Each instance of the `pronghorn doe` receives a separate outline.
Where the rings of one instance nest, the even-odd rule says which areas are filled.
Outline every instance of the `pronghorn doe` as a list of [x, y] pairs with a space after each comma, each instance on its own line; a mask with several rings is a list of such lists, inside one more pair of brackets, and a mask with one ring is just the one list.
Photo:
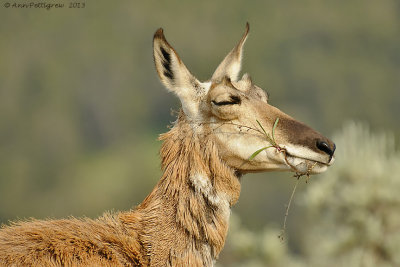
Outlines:
[[[323, 172], [332, 163], [335, 146], [330, 140], [269, 104], [267, 94], [259, 87], [255, 85], [246, 73], [239, 81], [238, 76], [241, 67], [242, 49], [250, 29], [247, 23], [243, 37], [217, 68], [209, 81], [200, 82], [189, 72], [176, 52], [166, 40], [162, 28], [156, 32], [153, 41], [155, 66], [162, 83], [179, 97], [182, 107], [176, 122], [170, 131], [160, 136], [163, 141], [161, 152], [163, 175], [153, 190], [140, 205], [130, 211], [104, 215], [97, 219], [32, 220], [27, 222], [17, 222], [0, 230], [0, 265], [5, 266], [212, 266], [223, 248], [227, 233], [231, 206], [237, 202], [240, 192], [240, 178], [243, 173], [281, 170], [293, 171], [299, 174], [311, 174]], [[272, 129], [278, 117], [280, 122], [274, 128], [274, 145], [265, 137], [264, 129]], [[269, 146], [254, 157], [253, 152]]]

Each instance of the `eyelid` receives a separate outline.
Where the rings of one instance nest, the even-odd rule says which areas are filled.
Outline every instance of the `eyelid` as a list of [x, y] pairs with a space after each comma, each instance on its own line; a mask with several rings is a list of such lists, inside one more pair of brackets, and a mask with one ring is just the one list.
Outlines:
[[230, 95], [230, 100], [217, 102], [218, 101], [212, 100], [212, 103], [218, 106], [229, 105], [240, 104], [241, 102], [241, 100], [239, 96]]

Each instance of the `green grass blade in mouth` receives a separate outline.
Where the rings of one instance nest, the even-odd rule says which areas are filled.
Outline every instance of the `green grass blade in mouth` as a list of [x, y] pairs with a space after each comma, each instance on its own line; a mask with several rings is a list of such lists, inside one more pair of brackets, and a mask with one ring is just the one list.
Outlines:
[[258, 124], [259, 125], [266, 136], [269, 136], [266, 132], [262, 125], [261, 124], [258, 120], [256, 120]]
[[262, 130], [265, 135], [267, 139], [274, 147], [278, 147], [278, 146], [275, 140], [275, 130], [279, 121], [279, 119], [278, 117], [275, 121], [275, 122], [272, 129], [272, 137], [267, 133], [261, 123], [257, 120], [256, 120], [258, 124]]
[[268, 147], [264, 147], [256, 151], [250, 156], [248, 160], [249, 160], [249, 161], [254, 159], [258, 154], [262, 152], [262, 151], [272, 147], [275, 147], [273, 146], [266, 146]]
[[272, 137], [274, 144], [275, 145], [276, 145], [275, 136], [275, 130], [279, 121], [279, 116], [276, 120], [272, 129]]

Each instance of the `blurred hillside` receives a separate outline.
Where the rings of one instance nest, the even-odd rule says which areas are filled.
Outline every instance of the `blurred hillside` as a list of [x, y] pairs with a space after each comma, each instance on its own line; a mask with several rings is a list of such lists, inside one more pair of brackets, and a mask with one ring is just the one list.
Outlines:
[[[164, 28], [167, 39], [176, 49], [189, 69], [201, 80], [208, 79], [218, 64], [240, 37], [248, 20], [250, 24], [250, 35], [245, 47], [243, 72], [250, 73], [255, 83], [269, 92], [272, 104], [330, 137], [348, 119], [365, 121], [373, 128], [393, 131], [396, 140], [400, 140], [400, 4], [397, 0], [338, 1], [209, 1], [187, 2], [177, 1], [87, 0], [85, 9], [13, 9], [0, 6], [0, 222], [30, 217], [97, 216], [105, 210], [125, 210], [140, 203], [160, 177], [157, 134], [167, 131], [167, 125], [176, 118], [169, 111], [179, 109], [179, 101], [164, 89], [158, 80], [153, 64], [152, 51], [152, 34], [160, 27]], [[293, 182], [290, 174], [269, 174], [248, 175], [244, 178], [241, 198], [234, 210], [249, 229], [260, 230], [268, 223], [280, 224]], [[289, 229], [291, 251], [299, 251], [302, 238], [297, 226], [305, 220], [300, 208], [296, 207], [290, 212]]]

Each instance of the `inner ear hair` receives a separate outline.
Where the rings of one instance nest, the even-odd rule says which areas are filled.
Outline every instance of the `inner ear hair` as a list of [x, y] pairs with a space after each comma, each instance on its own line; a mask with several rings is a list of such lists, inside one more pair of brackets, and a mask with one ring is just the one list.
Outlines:
[[225, 86], [233, 87], [232, 81], [231, 81], [230, 77], [226, 76], [224, 76], [222, 80], [222, 84], [227, 85]]

